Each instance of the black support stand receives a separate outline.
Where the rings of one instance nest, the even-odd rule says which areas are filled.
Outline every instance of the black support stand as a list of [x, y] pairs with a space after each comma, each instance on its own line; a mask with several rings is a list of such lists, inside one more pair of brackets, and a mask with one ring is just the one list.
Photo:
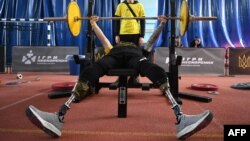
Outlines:
[[[184, 98], [198, 101], [205, 102], [210, 102], [213, 100], [209, 97], [196, 95], [192, 94], [182, 93], [179, 92], [179, 72], [178, 68], [180, 64], [181, 66], [181, 61], [182, 57], [180, 56], [177, 57], [177, 55], [175, 51], [175, 45], [176, 29], [175, 24], [176, 20], [171, 20], [171, 35], [170, 39], [169, 56], [170, 59], [169, 64], [169, 76], [170, 90], [177, 102], [177, 103], [182, 104], [182, 102], [180, 98]], [[176, 17], [176, 12], [175, 6], [176, 8], [176, 4], [175, 0], [171, 0], [171, 17]]]
[[[182, 104], [182, 102], [178, 94], [179, 93], [178, 88], [178, 67], [176, 63], [176, 59], [175, 46], [175, 33], [176, 29], [175, 24], [175, 20], [171, 20], [171, 35], [170, 39], [169, 54], [169, 76], [170, 90], [173, 96], [177, 102], [177, 103]], [[175, 0], [171, 0], [171, 17], [176, 17], [175, 6]]]
[[4, 46], [0, 46], [0, 73], [5, 73], [5, 63], [6, 65], [5, 61], [6, 63], [5, 58], [6, 58], [5, 53], [5, 47]]
[[[180, 56], [176, 56], [175, 47], [175, 30], [176, 32], [175, 24], [175, 20], [171, 20], [171, 34], [170, 43], [169, 50], [170, 48], [169, 55], [170, 59], [169, 66], [169, 72], [168, 74], [169, 78], [170, 90], [173, 96], [178, 104], [182, 104], [180, 97], [199, 101], [204, 102], [210, 102], [211, 98], [203, 96], [198, 96], [198, 95], [182, 93], [179, 92], [179, 75], [178, 68], [181, 63], [182, 57]], [[77, 56], [73, 56], [77, 64], [86, 64], [86, 65], [92, 62], [95, 62], [94, 51], [95, 49], [94, 34], [91, 26], [89, 22], [88, 24], [87, 43], [87, 47], [85, 55], [86, 55], [86, 59], [81, 61]], [[119, 79], [120, 85], [119, 93], [118, 102], [118, 117], [125, 117], [127, 116], [127, 83], [123, 83], [126, 82], [127, 78], [121, 77], [121, 79]], [[149, 89], [154, 87], [154, 85], [153, 84], [149, 84], [143, 83], [145, 84], [140, 84], [136, 86], [128, 86], [130, 88], [142, 88], [142, 90], [149, 90]], [[112, 84], [110, 87], [110, 83], [99, 83], [99, 80], [96, 86], [95, 85], [96, 88], [95, 93], [98, 93], [100, 88], [104, 87], [108, 87], [112, 90]], [[88, 15], [89, 17], [93, 15], [93, 12], [95, 0], [89, 0], [88, 8]], [[64, 92], [66, 93], [62, 93], [54, 95], [49, 95], [50, 98], [55, 98], [67, 96], [70, 96], [71, 92]], [[175, 8], [175, 0], [171, 0], [171, 15], [172, 17], [176, 17]], [[113, 75], [120, 75], [122, 74], [124, 76], [124, 73], [128, 73], [130, 72], [126, 70], [126, 72], [120, 72], [117, 74], [117, 72], [113, 72], [112, 76]], [[130, 74], [126, 74], [126, 77], [129, 75]], [[117, 86], [115, 86], [116, 90]]]
[[[92, 30], [92, 27], [89, 21], [88, 23], [87, 39], [87, 44], [85, 45], [87, 45], [85, 54], [86, 58], [90, 58], [93, 62], [95, 61], [94, 52], [95, 48], [94, 50], [95, 46], [94, 39], [94, 34]], [[94, 8], [95, 0], [89, 0], [88, 7], [88, 17], [90, 17], [94, 14], [93, 10], [94, 12]]]

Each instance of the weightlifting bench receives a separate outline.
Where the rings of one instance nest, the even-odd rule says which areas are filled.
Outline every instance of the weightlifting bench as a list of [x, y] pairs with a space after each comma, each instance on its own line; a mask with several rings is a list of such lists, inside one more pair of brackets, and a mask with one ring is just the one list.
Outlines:
[[118, 88], [118, 117], [121, 118], [125, 118], [127, 115], [127, 89], [130, 88], [140, 88], [143, 90], [151, 90], [149, 89], [153, 87], [153, 84], [149, 83], [142, 83], [129, 85], [127, 80], [129, 76], [134, 76], [137, 74], [136, 70], [132, 69], [123, 68], [119, 69], [110, 69], [106, 75], [111, 76], [118, 76], [118, 83], [112, 83], [100, 82], [96, 82], [95, 88], [95, 92], [99, 94], [99, 90], [103, 87], [107, 87], [112, 90], [114, 90]]
[[[109, 76], [119, 76], [118, 79], [118, 111], [118, 117], [123, 118], [125, 118], [127, 115], [127, 93], [128, 85], [127, 81], [129, 76], [131, 76], [136, 75], [136, 71], [132, 69], [112, 69], [114, 70], [110, 70], [107, 74]], [[115, 89], [113, 88], [117, 87], [111, 84], [110, 84], [110, 89]], [[100, 82], [99, 84], [101, 84]], [[114, 82], [113, 84], [115, 84]]]
[[[137, 72], [133, 69], [121, 68], [122, 69], [117, 69], [109, 70], [107, 74], [109, 76], [118, 76], [118, 81], [119, 81], [118, 85], [115, 85], [115, 83], [111, 83], [101, 82], [97, 81], [94, 87], [94, 91], [98, 94], [100, 89], [103, 87], [107, 87], [112, 90], [114, 90], [118, 88], [118, 117], [126, 117], [127, 115], [127, 89], [130, 88], [140, 88], [143, 90], [150, 90], [150, 88], [155, 88], [155, 86], [151, 83], [141, 83], [133, 85], [128, 85], [127, 81], [129, 76], [136, 76]], [[196, 95], [192, 94], [178, 93], [178, 95], [176, 98], [176, 102], [181, 105], [182, 103], [180, 97], [184, 98], [189, 99], [195, 100], [203, 102], [211, 102], [211, 98], [209, 97]], [[178, 56], [177, 59], [177, 66], [179, 66], [181, 64], [182, 56]], [[168, 76], [170, 75], [172, 74], [170, 74], [166, 72]], [[76, 63], [77, 58], [77, 56], [75, 59]], [[81, 65], [84, 63], [80, 63]]]
[[[135, 69], [121, 68], [119, 69], [112, 69], [108, 71], [106, 75], [109, 76], [118, 76], [118, 83], [106, 82], [100, 82], [98, 79], [97, 81], [93, 87], [94, 93], [98, 94], [100, 89], [104, 87], [111, 89], [109, 90], [114, 90], [118, 89], [118, 117], [121, 118], [125, 118], [127, 115], [127, 94], [128, 88], [140, 88], [143, 90], [149, 90], [154, 87], [152, 83], [148, 83], [128, 84], [128, 77], [132, 76], [136, 76], [138, 74], [136, 70]], [[80, 64], [80, 69], [84, 68], [84, 66], [91, 64], [91, 60], [86, 58], [84, 59], [80, 59], [78, 55], [74, 55], [73, 58], [74, 56], [75, 63]]]
[[[129, 85], [127, 81], [129, 76], [134, 76], [137, 74], [136, 70], [132, 69], [122, 68], [120, 69], [115, 69], [109, 70], [107, 74], [105, 75], [112, 76], [118, 76], [118, 82], [120, 83], [104, 82], [99, 82], [99, 80], [97, 81], [93, 87], [94, 93], [98, 94], [100, 89], [104, 87], [106, 87], [112, 90], [116, 90], [118, 87], [118, 117], [121, 118], [125, 118], [127, 115], [127, 89], [130, 88], [140, 88], [143, 90], [150, 90], [150, 88], [157, 88], [151, 83], [141, 83], [133, 85]], [[179, 93], [179, 96], [183, 98], [191, 99], [195, 98], [195, 100], [205, 102], [210, 102], [211, 100], [211, 98], [207, 97], [199, 97], [196, 95], [188, 94], [188, 95], [181, 93]], [[92, 63], [92, 61], [91, 60], [86, 58], [84, 59], [80, 59], [78, 55], [74, 55], [74, 59], [76, 64], [80, 64], [80, 69], [85, 68], [83, 67]], [[71, 92], [65, 92], [67, 93], [63, 93], [59, 94], [58, 93], [50, 95], [49, 94], [49, 98], [55, 98], [69, 96], [71, 95]], [[177, 103], [181, 104], [181, 101], [178, 101], [177, 99]]]

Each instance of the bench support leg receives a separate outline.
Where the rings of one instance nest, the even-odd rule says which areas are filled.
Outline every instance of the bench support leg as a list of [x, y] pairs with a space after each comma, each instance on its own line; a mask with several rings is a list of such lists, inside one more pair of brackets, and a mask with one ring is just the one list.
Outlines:
[[126, 118], [127, 116], [127, 76], [119, 76], [119, 83], [118, 98], [118, 117], [121, 118]]

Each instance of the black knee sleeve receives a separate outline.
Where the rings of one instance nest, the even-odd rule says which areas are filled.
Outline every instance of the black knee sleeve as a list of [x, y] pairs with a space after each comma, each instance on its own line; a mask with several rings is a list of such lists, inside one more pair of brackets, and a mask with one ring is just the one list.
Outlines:
[[155, 64], [151, 63], [146, 60], [145, 60], [141, 62], [139, 66], [140, 68], [141, 75], [144, 76], [148, 77], [154, 84], [154, 85], [159, 86], [164, 83], [167, 82], [167, 75], [164, 69]]
[[95, 64], [88, 66], [82, 70], [80, 76], [79, 75], [79, 80], [83, 81], [87, 81], [92, 85], [96, 84], [95, 83], [99, 78], [100, 77], [104, 75], [104, 73], [103, 69], [100, 64], [95, 63]]

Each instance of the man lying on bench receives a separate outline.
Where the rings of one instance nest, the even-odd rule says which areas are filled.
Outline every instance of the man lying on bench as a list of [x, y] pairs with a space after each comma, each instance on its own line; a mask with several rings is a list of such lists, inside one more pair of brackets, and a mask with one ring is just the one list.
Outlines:
[[[104, 57], [83, 69], [76, 84], [72, 91], [72, 94], [68, 101], [62, 105], [57, 113], [51, 113], [42, 111], [38, 109], [31, 105], [26, 109], [26, 114], [31, 121], [45, 132], [53, 137], [57, 137], [61, 136], [61, 129], [62, 131], [64, 117], [72, 102], [76, 97], [80, 97], [85, 98], [90, 94], [91, 85], [94, 85], [97, 79], [101, 77], [106, 74], [108, 70], [116, 68], [125, 67], [134, 69], [142, 75], [147, 77], [156, 86], [165, 94], [172, 104], [172, 108], [176, 117], [177, 123], [176, 121], [177, 137], [179, 139], [185, 139], [190, 136], [202, 129], [206, 127], [211, 121], [214, 115], [208, 110], [196, 115], [187, 115], [182, 112], [180, 107], [173, 97], [170, 91], [170, 87], [168, 81], [168, 77], [164, 69], [155, 64], [154, 64], [147, 60], [147, 58], [143, 56], [141, 48], [138, 47], [131, 43], [122, 43], [117, 46], [113, 48], [110, 42], [103, 33], [96, 23], [99, 17], [95, 16], [92, 16], [90, 22], [95, 33], [98, 38], [101, 42], [105, 50], [106, 55]], [[152, 36], [153, 36], [147, 45], [146, 44], [145, 50], [150, 51], [152, 48], [153, 43], [152, 40], [157, 37], [157, 36], [165, 25], [167, 21], [165, 16], [158, 16], [161, 23], [155, 31]]]

